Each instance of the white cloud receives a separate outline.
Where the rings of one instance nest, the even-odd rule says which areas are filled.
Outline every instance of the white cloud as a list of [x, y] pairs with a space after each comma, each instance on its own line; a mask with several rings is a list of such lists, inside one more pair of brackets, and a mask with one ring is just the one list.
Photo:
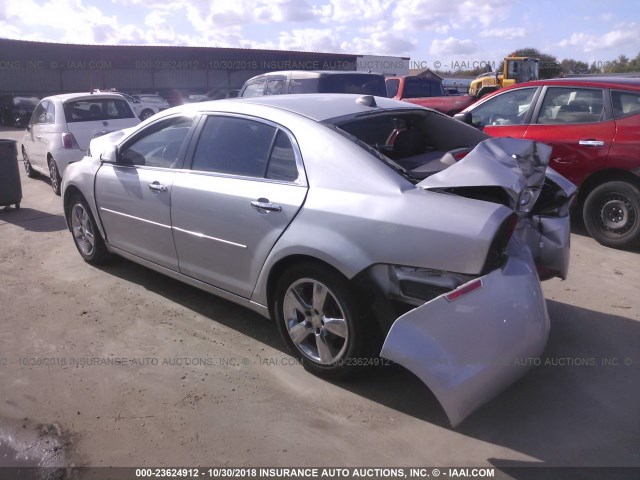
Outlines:
[[351, 53], [378, 55], [408, 56], [412, 50], [416, 47], [418, 42], [414, 39], [400, 33], [389, 29], [385, 20], [375, 25], [361, 28], [355, 38], [343, 41], [341, 45], [343, 51]]
[[525, 28], [521, 27], [517, 28], [511, 27], [504, 28], [495, 28], [481, 31], [479, 35], [480, 38], [500, 38], [507, 39], [522, 38], [526, 36], [526, 32]]
[[472, 40], [466, 39], [462, 40], [452, 37], [443, 40], [436, 39], [432, 41], [429, 52], [433, 55], [445, 56], [462, 55], [473, 53], [478, 49], [476, 45]]
[[561, 47], [579, 47], [586, 52], [611, 49], [611, 48], [634, 47], [634, 49], [640, 49], [640, 41], [637, 32], [640, 27], [637, 23], [633, 22], [615, 26], [617, 28], [602, 35], [589, 34], [585, 33], [573, 33], [570, 38], [564, 39], [557, 44]]
[[473, 1], [457, 2], [449, 0], [402, 0], [396, 4], [393, 10], [393, 18], [395, 22], [394, 29], [402, 31], [433, 31], [446, 35], [450, 29], [473, 29], [477, 27], [486, 28], [493, 24], [505, 20], [509, 15], [513, 3], [508, 0], [485, 0], [481, 2]]
[[305, 29], [295, 29], [291, 31], [281, 31], [279, 37], [278, 48], [285, 50], [325, 52], [340, 52], [341, 48], [339, 40], [339, 34], [340, 28], [327, 28], [323, 29], [307, 28]]
[[116, 16], [107, 16], [97, 7], [84, 5], [81, 0], [51, 0], [39, 4], [32, 0], [6, 0], [5, 5], [5, 16], [10, 22], [29, 27], [45, 27], [49, 30], [61, 32], [60, 42], [93, 43], [97, 41], [94, 37], [94, 29], [100, 37], [109, 27], [117, 31], [118, 23]]
[[329, 5], [320, 9], [319, 12], [325, 17], [325, 21], [331, 21], [341, 23], [383, 19], [389, 15], [387, 11], [395, 2], [392, 0], [330, 0]]

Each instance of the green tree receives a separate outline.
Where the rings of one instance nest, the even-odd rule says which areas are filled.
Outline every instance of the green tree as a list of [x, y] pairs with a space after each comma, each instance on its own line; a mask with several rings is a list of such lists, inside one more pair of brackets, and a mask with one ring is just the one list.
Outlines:
[[534, 48], [528, 47], [515, 50], [508, 56], [514, 56], [533, 57], [539, 59], [539, 73], [541, 79], [552, 78], [558, 77], [561, 72], [561, 65], [555, 56], [543, 53]]
[[579, 61], [572, 59], [563, 59], [560, 63], [561, 75], [565, 75], [586, 74], [591, 73], [589, 65], [585, 62]]

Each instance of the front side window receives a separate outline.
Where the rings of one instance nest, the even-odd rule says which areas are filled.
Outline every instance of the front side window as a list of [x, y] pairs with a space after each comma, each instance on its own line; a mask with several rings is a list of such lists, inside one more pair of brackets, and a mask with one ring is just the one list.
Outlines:
[[280, 79], [276, 80], [271, 80], [267, 81], [265, 95], [278, 95], [283, 93], [284, 85], [284, 80]]
[[624, 91], [612, 91], [611, 93], [613, 105], [614, 117], [616, 118], [620, 118], [632, 115], [640, 114], [640, 93], [636, 93]]
[[124, 165], [157, 167], [166, 168], [175, 168], [180, 166], [180, 153], [184, 145], [189, 131], [193, 123], [193, 118], [177, 117], [153, 125], [145, 130], [142, 137], [138, 137], [130, 144], [125, 146], [120, 153], [119, 162]]
[[39, 124], [50, 123], [54, 122], [54, 117], [50, 118], [48, 115], [48, 110], [49, 106], [52, 102], [46, 100], [42, 100], [36, 107], [32, 115], [30, 122], [32, 125]]
[[192, 166], [193, 170], [221, 173], [249, 177], [266, 178], [283, 181], [294, 181], [298, 176], [295, 154], [291, 142], [285, 133], [273, 126], [256, 121], [243, 118], [223, 116], [211, 116], [207, 119], [197, 144]]
[[128, 103], [125, 99], [115, 98], [97, 98], [65, 102], [64, 107], [65, 118], [67, 123], [71, 123], [91, 121], [102, 121], [135, 118], [135, 115]]
[[537, 88], [532, 88], [524, 88], [512, 90], [492, 97], [471, 111], [473, 125], [479, 128], [487, 126], [514, 125], [522, 125], [529, 110]]
[[604, 108], [603, 91], [600, 89], [586, 89], [571, 87], [549, 87], [546, 92], [537, 121], [538, 124], [555, 124], [588, 123], [598, 122], [603, 118]]

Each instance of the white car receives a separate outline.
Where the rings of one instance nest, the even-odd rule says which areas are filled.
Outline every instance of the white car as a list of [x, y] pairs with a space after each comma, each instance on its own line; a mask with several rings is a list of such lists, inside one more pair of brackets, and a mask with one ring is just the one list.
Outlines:
[[35, 108], [22, 141], [22, 152], [26, 174], [31, 178], [40, 173], [50, 176], [52, 188], [56, 194], [60, 195], [61, 180], [68, 165], [82, 159], [86, 153], [91, 140], [96, 137], [125, 128], [137, 125], [141, 122], [122, 95], [111, 93], [72, 93], [52, 96], [42, 99]]
[[158, 95], [145, 94], [131, 96], [123, 93], [121, 93], [129, 102], [134, 111], [141, 121], [145, 120], [159, 112], [170, 108], [170, 104], [164, 99]]

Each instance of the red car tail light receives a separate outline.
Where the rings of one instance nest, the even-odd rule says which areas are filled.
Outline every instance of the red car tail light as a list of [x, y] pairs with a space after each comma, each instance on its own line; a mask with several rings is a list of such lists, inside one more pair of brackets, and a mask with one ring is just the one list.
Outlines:
[[483, 287], [482, 279], [476, 279], [464, 285], [449, 293], [444, 295], [444, 296], [450, 303], [478, 289]]
[[62, 143], [64, 148], [67, 149], [79, 149], [79, 147], [77, 143], [73, 134], [67, 132], [62, 134]]

